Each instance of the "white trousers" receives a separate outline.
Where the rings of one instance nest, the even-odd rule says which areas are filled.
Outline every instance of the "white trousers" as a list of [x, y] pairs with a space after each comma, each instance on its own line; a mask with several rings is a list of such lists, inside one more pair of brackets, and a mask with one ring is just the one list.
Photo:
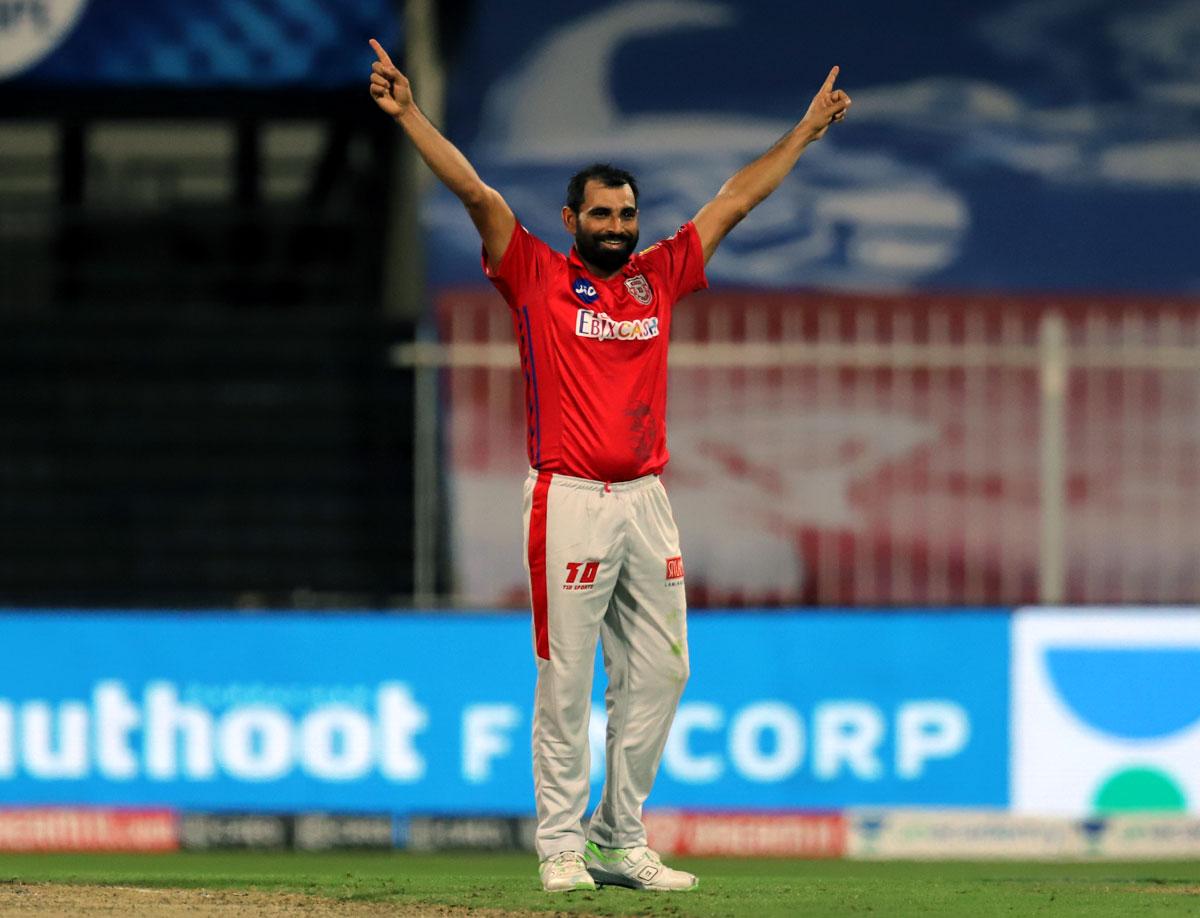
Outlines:
[[582, 823], [589, 794], [589, 724], [596, 641], [602, 640], [607, 686], [606, 776], [601, 798], [588, 826], [587, 838], [605, 847], [630, 847], [647, 843], [641, 810], [655, 778], [674, 714], [689, 672], [683, 568], [678, 535], [666, 493], [657, 476], [609, 484], [532, 470], [524, 491], [525, 559], [530, 578], [537, 677], [532, 742], [538, 824], [536, 847], [541, 860], [566, 850], [583, 851], [586, 840]]

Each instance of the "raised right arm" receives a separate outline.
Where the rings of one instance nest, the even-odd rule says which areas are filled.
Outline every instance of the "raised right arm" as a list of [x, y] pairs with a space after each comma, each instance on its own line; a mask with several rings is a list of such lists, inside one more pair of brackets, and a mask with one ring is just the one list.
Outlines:
[[513, 212], [499, 192], [484, 183], [466, 157], [434, 127], [415, 104], [408, 79], [395, 67], [387, 53], [374, 38], [369, 42], [378, 59], [372, 66], [370, 92], [377, 105], [403, 128], [424, 160], [440, 181], [462, 201], [481, 237], [491, 270], [497, 269], [513, 233], [516, 221]]

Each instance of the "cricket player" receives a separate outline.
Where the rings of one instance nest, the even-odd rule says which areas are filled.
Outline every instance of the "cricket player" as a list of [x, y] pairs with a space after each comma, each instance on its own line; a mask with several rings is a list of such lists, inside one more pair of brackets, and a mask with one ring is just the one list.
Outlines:
[[[435, 175], [462, 201], [483, 241], [483, 271], [509, 303], [525, 382], [530, 473], [524, 490], [525, 561], [530, 580], [537, 679], [532, 735], [541, 882], [547, 891], [593, 889], [597, 883], [651, 890], [686, 890], [698, 885], [694, 875], [667, 867], [648, 845], [641, 817], [689, 670], [683, 561], [676, 528], [660, 475], [668, 460], [665, 431], [667, 348], [674, 304], [706, 283], [705, 266], [727, 233], [782, 182], [806, 147], [844, 117], [852, 101], [835, 83], [839, 68], [832, 69], [801, 120], [769, 150], [733, 175], [679, 232], [635, 254], [639, 235], [638, 186], [632, 174], [602, 163], [588, 167], [570, 179], [561, 221], [575, 245], [565, 257], [524, 228], [499, 192], [484, 183], [464, 155], [429, 122], [415, 103], [408, 80], [374, 39], [370, 92], [378, 106], [401, 126]], [[583, 821], [589, 791], [588, 725], [596, 640], [602, 641], [607, 687], [606, 777], [601, 799], [584, 832]]]

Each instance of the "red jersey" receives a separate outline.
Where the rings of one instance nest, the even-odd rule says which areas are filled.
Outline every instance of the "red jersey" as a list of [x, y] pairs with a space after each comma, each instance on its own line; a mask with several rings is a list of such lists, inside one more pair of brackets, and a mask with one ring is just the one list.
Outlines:
[[592, 278], [573, 247], [568, 257], [553, 250], [518, 222], [498, 269], [491, 271], [484, 252], [484, 271], [511, 307], [525, 383], [529, 460], [532, 468], [600, 481], [625, 481], [660, 472], [667, 463], [666, 422], [667, 351], [673, 304], [683, 296], [707, 286], [701, 242], [691, 221], [674, 235], [631, 257], [621, 271], [607, 280]]

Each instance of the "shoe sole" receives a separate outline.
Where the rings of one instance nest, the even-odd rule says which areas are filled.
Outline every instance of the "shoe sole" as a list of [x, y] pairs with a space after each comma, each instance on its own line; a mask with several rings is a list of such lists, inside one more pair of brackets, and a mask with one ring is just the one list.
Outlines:
[[573, 886], [559, 889], [548, 889], [543, 886], [543, 890], [548, 893], [567, 893], [581, 891], [595, 891], [597, 885], [578, 883]]
[[597, 887], [613, 886], [641, 891], [660, 892], [687, 892], [696, 889], [699, 885], [698, 881], [687, 887], [676, 887], [648, 886], [629, 879], [620, 875], [609, 874], [588, 869]]

